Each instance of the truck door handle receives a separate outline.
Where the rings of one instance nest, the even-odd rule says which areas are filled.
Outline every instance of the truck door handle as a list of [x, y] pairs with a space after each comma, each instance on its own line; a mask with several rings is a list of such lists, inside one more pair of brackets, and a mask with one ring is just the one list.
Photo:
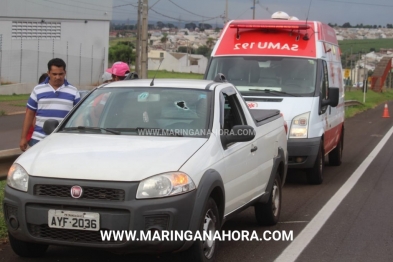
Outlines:
[[254, 146], [251, 148], [251, 152], [254, 152], [258, 149], [257, 146]]

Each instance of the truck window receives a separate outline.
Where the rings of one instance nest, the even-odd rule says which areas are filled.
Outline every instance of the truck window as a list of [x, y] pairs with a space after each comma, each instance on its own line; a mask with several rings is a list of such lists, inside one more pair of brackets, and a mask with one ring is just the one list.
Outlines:
[[320, 91], [323, 99], [327, 99], [328, 97], [329, 77], [328, 79], [328, 69], [326, 61], [322, 61], [323, 67], [322, 65], [322, 70], [320, 87]]
[[247, 125], [244, 114], [238, 99], [236, 95], [230, 95], [230, 96], [224, 93], [223, 94], [223, 99], [225, 99], [224, 108], [220, 109], [224, 111], [223, 128], [225, 132], [229, 132], [235, 125]]

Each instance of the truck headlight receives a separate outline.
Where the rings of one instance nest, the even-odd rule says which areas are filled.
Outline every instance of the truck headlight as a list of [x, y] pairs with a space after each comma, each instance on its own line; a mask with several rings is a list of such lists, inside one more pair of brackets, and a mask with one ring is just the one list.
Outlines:
[[18, 164], [13, 164], [10, 168], [8, 173], [7, 180], [7, 185], [15, 189], [25, 192], [27, 192], [28, 188], [29, 175], [27, 173], [24, 169], [23, 167]]
[[137, 199], [156, 198], [171, 196], [185, 193], [193, 190], [196, 188], [194, 183], [190, 177], [186, 174], [182, 172], [170, 172], [151, 177], [144, 180], [140, 182], [137, 192], [136, 197]]
[[310, 112], [308, 112], [297, 116], [293, 118], [290, 130], [289, 138], [307, 138], [308, 136], [308, 132], [309, 120]]

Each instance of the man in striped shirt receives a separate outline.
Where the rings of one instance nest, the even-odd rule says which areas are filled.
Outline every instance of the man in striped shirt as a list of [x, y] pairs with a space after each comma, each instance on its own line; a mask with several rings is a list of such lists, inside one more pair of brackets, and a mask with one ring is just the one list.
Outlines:
[[66, 64], [61, 58], [54, 58], [48, 62], [48, 77], [45, 81], [34, 88], [27, 103], [27, 110], [24, 121], [23, 126], [20, 143], [20, 149], [24, 152], [27, 148], [27, 143], [26, 136], [29, 128], [33, 122], [34, 116], [36, 116], [36, 122], [33, 135], [29, 143], [30, 147], [46, 137], [46, 135], [43, 130], [44, 122], [48, 119], [55, 119], [60, 122], [77, 103], [79, 102], [80, 98], [77, 88], [69, 84], [65, 78], [66, 74]]

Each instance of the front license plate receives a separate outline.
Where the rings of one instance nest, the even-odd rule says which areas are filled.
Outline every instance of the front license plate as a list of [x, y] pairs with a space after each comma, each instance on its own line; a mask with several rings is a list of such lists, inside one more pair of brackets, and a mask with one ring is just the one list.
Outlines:
[[56, 210], [48, 210], [48, 227], [53, 228], [72, 229], [81, 230], [98, 231], [100, 226], [100, 218], [99, 213], [83, 212], [74, 211]]

